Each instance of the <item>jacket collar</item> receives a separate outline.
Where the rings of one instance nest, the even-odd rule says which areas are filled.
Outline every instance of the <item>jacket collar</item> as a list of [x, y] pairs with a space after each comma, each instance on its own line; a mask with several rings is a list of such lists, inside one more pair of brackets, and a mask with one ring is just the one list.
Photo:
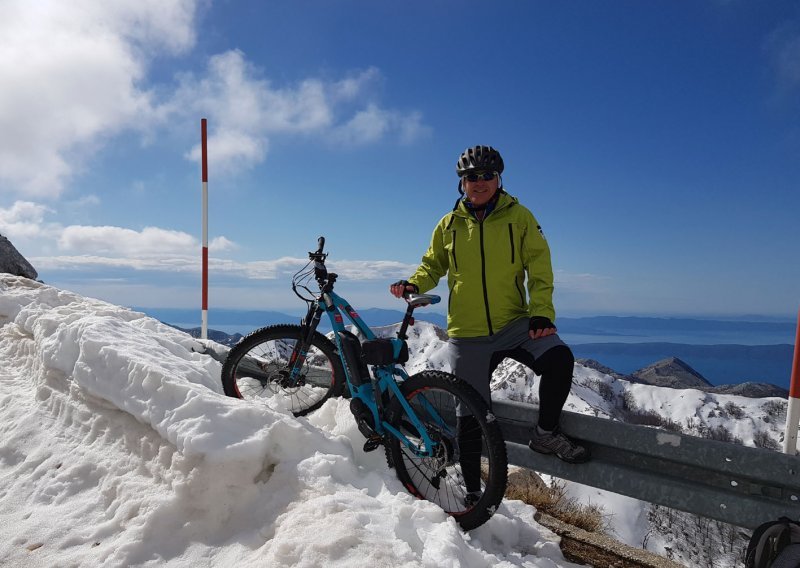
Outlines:
[[[497, 214], [498, 211], [512, 206], [518, 202], [517, 198], [506, 193], [505, 190], [498, 190], [500, 193], [495, 206], [487, 217], [487, 218]], [[462, 197], [457, 202], [452, 212], [457, 216], [470, 219], [475, 219], [472, 213], [465, 203]]]

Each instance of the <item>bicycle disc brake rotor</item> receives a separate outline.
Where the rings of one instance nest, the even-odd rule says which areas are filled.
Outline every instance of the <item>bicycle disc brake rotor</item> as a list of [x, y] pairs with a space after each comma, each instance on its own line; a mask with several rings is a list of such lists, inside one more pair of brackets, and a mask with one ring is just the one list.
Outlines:
[[301, 374], [295, 382], [290, 379], [290, 369], [285, 367], [283, 368], [276, 368], [268, 362], [259, 362], [258, 365], [266, 374], [266, 378], [263, 382], [265, 387], [274, 393], [281, 391], [295, 391], [300, 389], [305, 383], [305, 375]]
[[434, 473], [431, 480], [434, 486], [438, 489], [439, 480], [443, 478], [447, 475], [446, 467], [453, 464], [454, 447], [451, 439], [447, 437], [440, 431], [428, 424], [428, 433], [431, 439], [435, 444], [434, 455], [421, 458], [421, 463], [427, 468]]

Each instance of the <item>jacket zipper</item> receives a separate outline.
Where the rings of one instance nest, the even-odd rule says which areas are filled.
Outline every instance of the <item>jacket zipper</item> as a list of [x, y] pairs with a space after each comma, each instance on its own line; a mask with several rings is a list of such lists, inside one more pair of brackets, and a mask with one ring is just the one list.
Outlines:
[[484, 297], [486, 315], [489, 335], [493, 335], [490, 311], [488, 297], [488, 293], [486, 281], [486, 268], [485, 263], [484, 240], [483, 220], [479, 222], [480, 232], [480, 240], [481, 260], [482, 278]]
[[513, 232], [513, 228], [511, 223], [508, 224], [511, 250], [511, 264], [514, 264], [515, 260], [515, 252], [514, 243]]
[[515, 284], [520, 297], [522, 307], [526, 307], [525, 296], [520, 286], [519, 282], [517, 278], [515, 278]]
[[456, 271], [458, 270], [456, 252], [456, 230], [452, 230], [452, 240], [453, 244], [452, 249], [452, 255], [453, 259], [454, 267]]

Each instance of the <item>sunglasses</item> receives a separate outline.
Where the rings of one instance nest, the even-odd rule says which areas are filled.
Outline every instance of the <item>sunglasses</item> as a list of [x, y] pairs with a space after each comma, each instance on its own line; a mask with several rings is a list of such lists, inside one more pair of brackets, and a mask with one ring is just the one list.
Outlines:
[[495, 178], [496, 172], [484, 172], [480, 173], [474, 172], [476, 173], [470, 173], [463, 176], [465, 180], [471, 182], [475, 182], [479, 180], [490, 181]]

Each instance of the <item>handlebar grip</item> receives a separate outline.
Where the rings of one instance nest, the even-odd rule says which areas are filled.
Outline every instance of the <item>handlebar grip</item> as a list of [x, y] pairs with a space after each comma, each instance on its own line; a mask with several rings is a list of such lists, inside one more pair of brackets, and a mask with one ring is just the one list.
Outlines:
[[318, 250], [315, 252], [320, 255], [323, 251], [325, 243], [325, 237], [321, 235], [318, 239]]

